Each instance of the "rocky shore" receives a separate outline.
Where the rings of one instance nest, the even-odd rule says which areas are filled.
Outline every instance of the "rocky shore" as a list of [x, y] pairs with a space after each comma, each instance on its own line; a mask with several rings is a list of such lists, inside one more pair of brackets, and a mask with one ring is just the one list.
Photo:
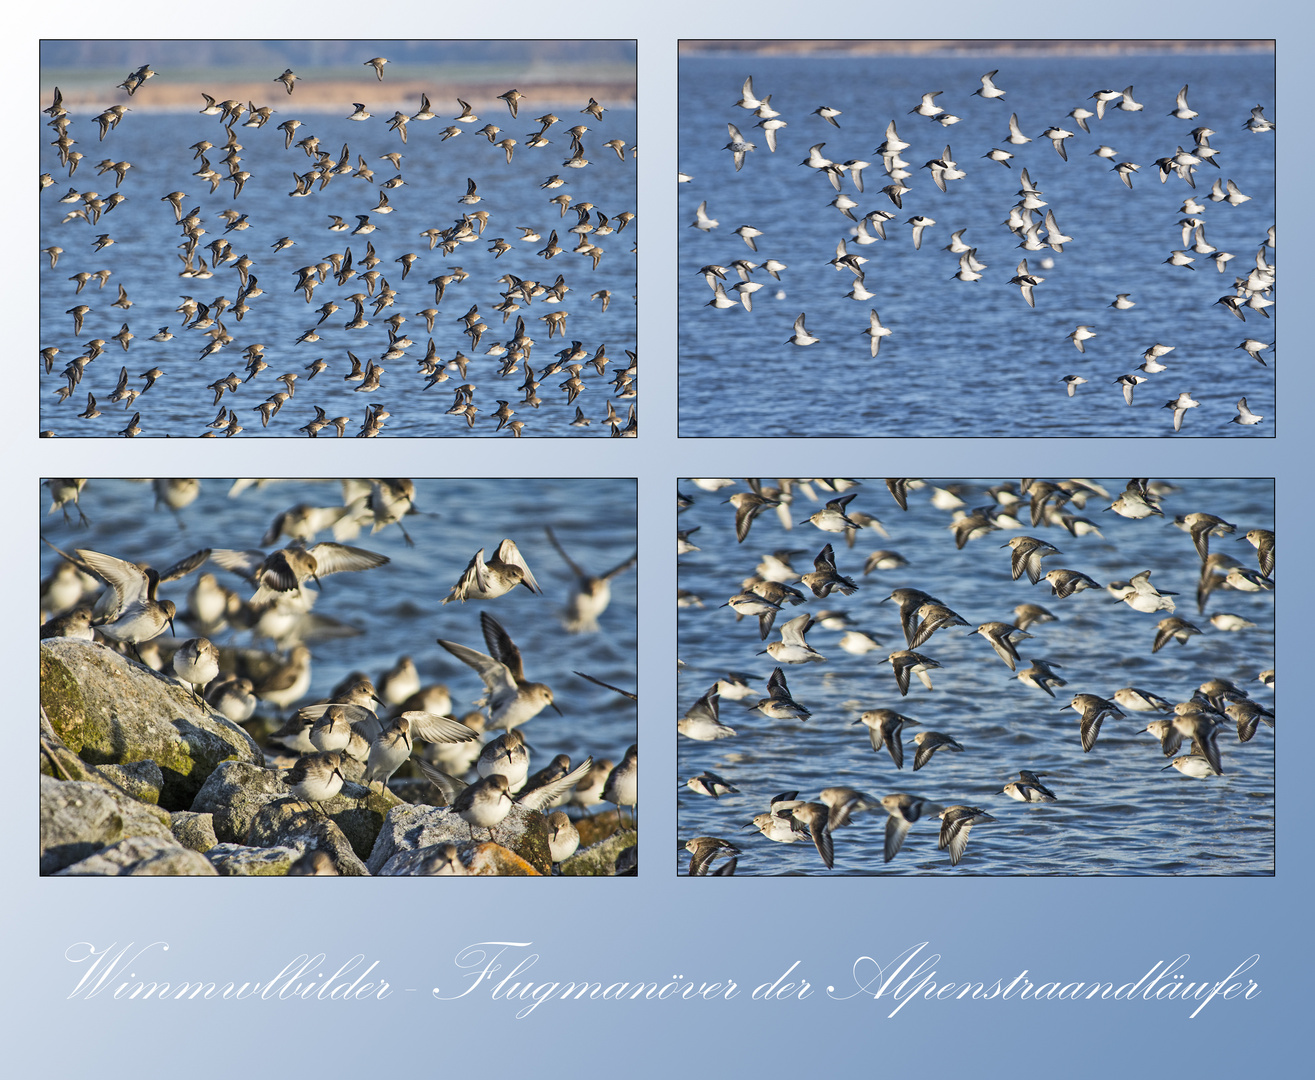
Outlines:
[[[359, 876], [494, 875], [535, 876], [553, 873], [546, 816], [517, 806], [487, 841], [449, 808], [417, 801], [439, 797], [433, 788], [411, 782], [396, 783], [409, 802], [388, 788], [371, 790], [362, 783], [363, 766], [350, 761], [341, 793], [314, 806], [295, 798], [249, 733], [194, 698], [185, 686], [102, 645], [55, 638], [40, 645], [40, 871], [42, 875], [191, 875], [202, 876], [328, 874]], [[558, 866], [562, 876], [591, 876], [633, 872], [638, 834], [618, 828], [616, 811], [575, 820], [581, 839], [578, 851]]]

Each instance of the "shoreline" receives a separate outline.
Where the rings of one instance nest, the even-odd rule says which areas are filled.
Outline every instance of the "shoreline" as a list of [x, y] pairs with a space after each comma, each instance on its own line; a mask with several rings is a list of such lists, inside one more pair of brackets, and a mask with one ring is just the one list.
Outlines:
[[1028, 56], [1116, 56], [1173, 53], [1229, 54], [1276, 53], [1273, 39], [1248, 39], [1215, 41], [1162, 39], [1093, 41], [1078, 39], [1055, 41], [1044, 39], [952, 39], [851, 41], [839, 39], [785, 41], [745, 41], [691, 40], [681, 41], [678, 50], [679, 57], [747, 56], [804, 57], [823, 55], [863, 56], [978, 56], [995, 55]]
[[[371, 111], [418, 109], [421, 94], [427, 94], [435, 111], [444, 116], [450, 104], [453, 117], [459, 112], [457, 97], [469, 101], [475, 110], [501, 110], [502, 119], [511, 120], [506, 104], [497, 97], [506, 88], [504, 80], [472, 90], [469, 84], [448, 81], [436, 82], [417, 78], [380, 83], [343, 79], [299, 82], [293, 95], [287, 95], [277, 81], [225, 80], [219, 72], [212, 81], [191, 80], [157, 85], [150, 81], [131, 98], [120, 89], [107, 89], [104, 84], [80, 85], [86, 74], [62, 69], [43, 74], [39, 100], [43, 110], [52, 103], [54, 86], [60, 86], [65, 109], [99, 109], [116, 104], [128, 104], [133, 111], [152, 112], [200, 111], [205, 93], [219, 99], [230, 98], [270, 105], [277, 112], [325, 113], [343, 109], [345, 102], [363, 101]], [[592, 96], [608, 108], [635, 108], [635, 81], [573, 80], [540, 81], [522, 80], [520, 85], [527, 97], [518, 110], [527, 112], [525, 123], [533, 125], [532, 116], [544, 109], [572, 110], [582, 108]], [[60, 79], [67, 74], [73, 81]]]

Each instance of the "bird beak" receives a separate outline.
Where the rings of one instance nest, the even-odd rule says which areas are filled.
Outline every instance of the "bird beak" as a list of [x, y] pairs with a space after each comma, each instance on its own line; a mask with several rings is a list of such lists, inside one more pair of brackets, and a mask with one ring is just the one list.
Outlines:
[[558, 708], [554, 702], [549, 702], [550, 705], [559, 716], [562, 716], [561, 710]]

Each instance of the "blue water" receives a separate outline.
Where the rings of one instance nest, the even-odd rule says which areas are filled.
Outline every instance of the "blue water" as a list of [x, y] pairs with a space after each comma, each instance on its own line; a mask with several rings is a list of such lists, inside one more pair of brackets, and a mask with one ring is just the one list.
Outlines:
[[[54, 270], [41, 255], [41, 344], [60, 348], [52, 374], [41, 375], [41, 427], [63, 436], [112, 436], [140, 409], [142, 436], [198, 436], [220, 409], [207, 385], [234, 372], [245, 379], [243, 349], [263, 342], [268, 368], [219, 403], [234, 408], [247, 435], [301, 437], [297, 429], [315, 417], [313, 405], [350, 418], [349, 435], [359, 430], [367, 402], [391, 412], [382, 435], [420, 437], [495, 434], [497, 399], [509, 400], [528, 436], [607, 435], [606, 403], [610, 398], [623, 421], [632, 399], [615, 399], [611, 379], [635, 347], [636, 223], [595, 241], [606, 252], [597, 268], [574, 248], [575, 212], [562, 216], [551, 196], [565, 193], [609, 216], [636, 209], [634, 109], [608, 108], [601, 121], [579, 116], [580, 103], [521, 103], [530, 112], [513, 121], [500, 100], [456, 138], [439, 141], [458, 110], [454, 102], [432, 100], [435, 120], [409, 123], [407, 145], [385, 125], [394, 107], [366, 88], [373, 120], [349, 123], [350, 102], [338, 114], [304, 112], [276, 86], [267, 100], [277, 111], [263, 128], [236, 127], [244, 170], [253, 174], [236, 200], [228, 181], [211, 194], [188, 147], [202, 139], [218, 145], [207, 153], [212, 168], [226, 176], [220, 117], [152, 111], [138, 104], [101, 143], [90, 113], [74, 114], [69, 131], [87, 156], [71, 179], [44, 137], [40, 167], [56, 178], [40, 199], [41, 247], [57, 244], [65, 250]], [[235, 255], [248, 254], [264, 295], [249, 300], [250, 310], [239, 323], [230, 311], [221, 318], [235, 342], [202, 361], [203, 330], [184, 331], [175, 308], [186, 294], [203, 303], [239, 295], [238, 271], [227, 264], [205, 280], [179, 278], [180, 231], [164, 193], [187, 191], [184, 212], [199, 206], [205, 231], [197, 254], [212, 262], [204, 245], [225, 234], [224, 208], [248, 214], [250, 228], [227, 233]], [[500, 378], [501, 360], [486, 351], [513, 336], [518, 315], [536, 344], [529, 361], [537, 374], [574, 338], [593, 352], [601, 345], [613, 363], [602, 377], [585, 368], [585, 389], [573, 405], [559, 388], [568, 372], [543, 379], [540, 408], [521, 404], [524, 368]], [[375, 174], [373, 184], [344, 173], [306, 198], [290, 198], [294, 174], [309, 171], [313, 162], [297, 145], [285, 150], [281, 121], [302, 118], [297, 139], [314, 134], [336, 161], [346, 143], [353, 168], [361, 154]], [[71, 205], [57, 202], [71, 187], [110, 196], [115, 174], [97, 176], [95, 163], [103, 158], [133, 163], [119, 191], [128, 198], [92, 227], [80, 220], [60, 224]], [[378, 362], [390, 343], [384, 320], [396, 312], [407, 318], [402, 328], [414, 342], [401, 359], [385, 361], [382, 387], [371, 393], [356, 393], [346, 352]], [[366, 306], [367, 329], [345, 330], [355, 308], [345, 297], [366, 290], [362, 263], [370, 240], [397, 301], [377, 316]], [[561, 273], [570, 289], [563, 304], [523, 303], [506, 324], [498, 310], [506, 274], [551, 285]], [[359, 275], [338, 286], [332, 277], [317, 287], [310, 305], [296, 288], [295, 270], [350, 248]], [[480, 239], [447, 255], [419, 233], [458, 222], [464, 210], [492, 213]], [[453, 366], [450, 380], [428, 389], [416, 366], [431, 336], [444, 362], [463, 352], [472, 359], [464, 379]], [[95, 337], [109, 342], [67, 402], [57, 401], [63, 368]], [[142, 387], [138, 374], [158, 365], [167, 373], [128, 410], [108, 401], [124, 364], [132, 387]], [[276, 378], [287, 371], [300, 375], [294, 397], [264, 429], [255, 408], [283, 386]], [[394, 213], [374, 214], [382, 183], [397, 174], [379, 155], [399, 151], [405, 185], [387, 191]], [[465, 382], [476, 386], [477, 424], [444, 414]], [[572, 149], [564, 128], [585, 121], [586, 169], [562, 168]], [[549, 146], [527, 150], [526, 135], [550, 106], [564, 119], [548, 131]], [[488, 120], [517, 140], [512, 163], [476, 129]], [[476, 304], [489, 329], [474, 349], [459, 318]], [[460, 265], [470, 276], [449, 288], [441, 305], [427, 281]], [[93, 282], [75, 297], [71, 274], [105, 268], [114, 272], [103, 290]], [[360, 213], [378, 228], [368, 236], [328, 230], [331, 214], [355, 228]], [[340, 308], [319, 327], [320, 341], [296, 343], [321, 318], [316, 309], [331, 299]], [[540, 317], [553, 310], [569, 311], [564, 332], [551, 338]], [[79, 337], [66, 311], [80, 302], [93, 308]], [[549, 260], [535, 256], [555, 228], [564, 252]], [[127, 353], [111, 338], [126, 320], [135, 336]], [[122, 282], [134, 304], [128, 313], [110, 306]], [[468, 178], [475, 178], [481, 203], [461, 205]], [[104, 415], [80, 421], [90, 390]], [[406, 252], [419, 255], [404, 281], [397, 259]], [[625, 162], [602, 143], [615, 137], [626, 143]], [[305, 368], [319, 357], [330, 365], [310, 382]], [[605, 288], [613, 295], [606, 314], [590, 294]], [[432, 335], [417, 311], [439, 307]], [[560, 174], [567, 185], [550, 191], [539, 187], [550, 174]], [[518, 224], [542, 233], [540, 242], [522, 243]], [[577, 403], [594, 423], [570, 428]], [[487, 249], [499, 236], [512, 246], [499, 258]], [[105, 231], [116, 243], [94, 253], [94, 238]], [[175, 335], [165, 344], [148, 340], [164, 325]], [[296, 245], [274, 253], [271, 244], [286, 235]], [[419, 100], [396, 104], [414, 112]]]
[[[446, 682], [460, 716], [484, 690], [478, 676], [435, 643], [441, 637], [486, 652], [479, 624], [480, 609], [486, 609], [502, 623], [521, 651], [527, 677], [552, 686], [561, 717], [549, 709], [524, 726], [535, 770], [561, 752], [577, 763], [588, 754], [619, 760], [636, 736], [634, 704], [571, 673], [579, 670], [631, 691], [636, 685], [636, 576], [633, 569], [613, 579], [612, 602], [600, 618], [600, 633], [565, 637], [558, 617], [574, 578], [547, 539], [542, 526], [549, 525], [575, 562], [588, 572], [601, 573], [628, 558], [636, 544], [635, 483], [622, 480], [416, 480], [416, 513], [404, 520], [416, 546], [408, 548], [395, 524], [372, 536], [367, 529], [352, 545], [390, 556], [390, 564], [361, 573], [341, 573], [325, 579], [314, 613], [343, 621], [361, 632], [356, 636], [312, 642], [312, 680], [307, 702], [321, 700], [348, 674], [359, 670], [376, 679], [404, 654], [413, 656], [423, 684]], [[254, 549], [277, 514], [299, 502], [319, 506], [342, 505], [337, 481], [285, 481], [227, 497], [230, 481], [204, 480], [198, 500], [180, 512], [183, 529], [166, 509], [155, 510], [151, 484], [93, 478], [80, 498], [90, 528], [65, 524], [59, 511], [43, 519], [43, 533], [63, 549], [86, 548], [162, 568], [203, 546]], [[544, 592], [540, 597], [522, 588], [491, 601], [439, 605], [479, 547], [488, 557], [505, 536], [514, 539]], [[194, 575], [161, 587], [160, 595], [185, 610]], [[241, 579], [211, 564], [203, 568], [246, 598], [252, 590]], [[42, 577], [53, 571], [59, 557], [42, 544]], [[183, 620], [177, 621], [179, 640], [192, 636]], [[234, 643], [249, 646], [251, 635], [241, 634]], [[230, 642], [227, 632], [214, 638], [222, 646]]]
[[[1274, 435], [1274, 353], [1264, 368], [1235, 347], [1249, 337], [1275, 342], [1274, 320], [1249, 311], [1244, 325], [1215, 302], [1249, 271], [1275, 217], [1274, 134], [1255, 135], [1243, 127], [1258, 102], [1274, 118], [1273, 54], [1176, 54], [1171, 55], [850, 57], [687, 56], [680, 61], [680, 169], [694, 178], [680, 186], [680, 433], [684, 436], [1172, 436], [1166, 401], [1190, 390], [1201, 404], [1186, 416], [1182, 437]], [[848, 249], [866, 257], [867, 302], [846, 298], [854, 276], [827, 264], [856, 225], [828, 203], [837, 195], [823, 173], [799, 166], [817, 142], [831, 161], [868, 160], [862, 195], [845, 173], [841, 190], [857, 202], [856, 218], [876, 208], [895, 213], [883, 242]], [[1023, 166], [1071, 242], [1062, 251], [1025, 252], [1003, 224], [1017, 198]], [[701, 266], [772, 258], [788, 264], [778, 284], [759, 269], [753, 310], [712, 308]], [[1236, 255], [1224, 274], [1199, 254], [1192, 270], [1163, 264], [1181, 244], [1180, 207], [1192, 194], [1202, 205], [1208, 243]], [[1198, 166], [1195, 193], [1176, 175], [1159, 184], [1154, 160], [1192, 146], [1190, 130], [1208, 124], [1221, 168]], [[885, 194], [880, 144], [891, 119], [905, 142], [910, 188], [899, 210]], [[1143, 112], [1109, 110], [1084, 133], [1065, 114], [1099, 89], [1131, 85]], [[752, 112], [733, 106], [749, 74], [786, 123], [773, 155]], [[1128, 408], [1113, 380], [1136, 369], [1154, 342], [1176, 346]], [[977, 283], [954, 280], [959, 257], [941, 249], [962, 228], [987, 268]], [[939, 191], [922, 165], [948, 145], [966, 177]], [[1129, 190], [1093, 150], [1103, 143], [1142, 167]], [[935, 102], [963, 119], [947, 128], [910, 112], [930, 90], [945, 91]], [[1031, 272], [1045, 278], [1030, 309], [1010, 280], [1025, 255]], [[1236, 207], [1206, 198], [1215, 179], [1232, 179], [1252, 200]], [[756, 147], [737, 174], [727, 145], [729, 121]], [[872, 360], [865, 331], [872, 308], [891, 331]], [[1072, 131], [1066, 163], [1040, 134], [1053, 123]], [[803, 348], [786, 342], [801, 311], [820, 342]], [[1242, 395], [1265, 422], [1247, 429], [1229, 422]], [[974, 98], [981, 75], [994, 68], [1005, 99]], [[908, 219], [916, 214], [936, 220], [914, 251]], [[1081, 323], [1097, 330], [1083, 356], [1066, 337]], [[720, 227], [705, 233], [689, 226], [702, 200]], [[1196, 120], [1168, 117], [1184, 83]], [[1032, 142], [1019, 147], [1005, 143], [1011, 111]], [[746, 223], [763, 231], [754, 254], [733, 230]], [[1016, 154], [1009, 169], [982, 157], [995, 146]], [[823, 104], [843, 110], [835, 128], [811, 112]], [[1089, 380], [1070, 400], [1061, 379], [1072, 373]], [[1125, 312], [1107, 307], [1118, 293], [1129, 293], [1137, 306]], [[726, 289], [741, 279], [732, 268]]]
[[[1238, 526], [1235, 536], [1211, 539], [1211, 548], [1255, 569], [1256, 551], [1240, 537], [1251, 528], [1273, 529], [1274, 491], [1269, 480], [1174, 480], [1180, 490], [1162, 500], [1165, 517], [1131, 521], [1104, 510], [1111, 500], [1094, 496], [1078, 514], [1096, 521], [1103, 535], [1074, 538], [1060, 527], [994, 532], [956, 551], [947, 513], [931, 507], [929, 488], [909, 495], [907, 512], [900, 512], [881, 480], [866, 480], [848, 509], [878, 516], [890, 538], [864, 530], [851, 551], [837, 534], [823, 534], [805, 520], [822, 505], [796, 492], [789, 533], [771, 509], [760, 514], [742, 546], [735, 541], [733, 508], [721, 501], [744, 484], [709, 495], [683, 480], [678, 487], [696, 501], [678, 520], [701, 550], [678, 557], [679, 587], [701, 595], [705, 606], [679, 609], [678, 715], [682, 715], [727, 669], [753, 674], [760, 692], [773, 666], [752, 618], [738, 622], [725, 604], [767, 551], [797, 548], [794, 569], [806, 573], [825, 542], [833, 542], [838, 570], [860, 585], [852, 596], [809, 597], [805, 605], [783, 609], [768, 640], [779, 639], [779, 624], [805, 611], [840, 610], [885, 644], [862, 657], [838, 649], [840, 633], [815, 626], [807, 640], [827, 661], [783, 666], [790, 693], [813, 713], [806, 723], [769, 720], [740, 703], [721, 701], [721, 720], [739, 734], [713, 743], [677, 737], [680, 782], [708, 768], [741, 789], [717, 800], [679, 788], [679, 840], [712, 834], [742, 847], [737, 874], [827, 873], [811, 843], [781, 844], [741, 829], [781, 791], [794, 789], [813, 801], [824, 786], [851, 786], [876, 798], [902, 791], [940, 804], [980, 806], [999, 820], [974, 827], [964, 860], [955, 869], [937, 848], [938, 819], [918, 821], [894, 861], [882, 864], [885, 811], [865, 812], [834, 834], [836, 874], [1139, 875], [1268, 874], [1274, 871], [1274, 731], [1262, 725], [1252, 741], [1240, 745], [1231, 722], [1217, 737], [1225, 774], [1197, 782], [1169, 768], [1155, 737], [1138, 731], [1159, 713], [1136, 713], [1105, 720], [1093, 750], [1083, 753], [1077, 712], [1064, 706], [1079, 692], [1106, 696], [1132, 685], [1179, 703], [1210, 677], [1228, 678], [1270, 709], [1275, 697], [1256, 677], [1274, 665], [1274, 594], [1217, 590], [1199, 614], [1194, 595], [1200, 562], [1189, 536], [1172, 526], [1173, 517], [1205, 510]], [[1151, 568], [1156, 588], [1177, 593], [1177, 613], [1203, 632], [1151, 655], [1156, 625], [1167, 613], [1141, 614], [1093, 589], [1056, 599], [1045, 582], [1011, 581], [1009, 538], [1034, 535], [1061, 549], [1042, 566], [1080, 570], [1104, 585]], [[881, 600], [902, 586], [936, 595], [970, 624], [939, 630], [917, 651], [940, 662], [929, 692], [914, 678], [901, 698], [886, 656], [905, 647], [896, 606]], [[1017, 681], [986, 641], [970, 632], [985, 621], [1013, 621], [1015, 604], [1040, 603], [1060, 620], [1033, 625], [1018, 646], [1021, 658], [1049, 658], [1067, 682], [1054, 699]], [[860, 713], [890, 708], [922, 723], [904, 731], [905, 769], [897, 771], [887, 751], [873, 752]], [[1021, 768], [1043, 773], [1058, 802], [1025, 806], [1000, 792]], [[913, 772], [914, 733], [931, 730], [949, 734], [965, 751], [940, 749], [920, 771]], [[903, 570], [861, 573], [867, 554], [878, 549], [896, 550], [909, 561]], [[1257, 626], [1237, 632], [1217, 631], [1208, 619], [1219, 612], [1237, 613]], [[969, 508], [990, 504], [984, 489], [1001, 481], [962, 481]], [[1102, 480], [1112, 499], [1126, 482]]]

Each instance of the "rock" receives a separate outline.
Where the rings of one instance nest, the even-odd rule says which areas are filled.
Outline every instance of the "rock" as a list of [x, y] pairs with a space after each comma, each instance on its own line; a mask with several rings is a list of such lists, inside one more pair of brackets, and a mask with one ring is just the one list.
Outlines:
[[580, 849], [560, 865], [561, 876], [611, 876], [616, 875], [618, 859], [629, 849], [637, 846], [637, 831], [625, 830], [613, 834], [587, 848]]
[[[456, 844], [447, 843], [396, 852], [380, 869], [378, 876], [465, 876], [469, 873], [466, 864], [470, 851], [470, 845], [465, 845], [466, 851], [464, 857]], [[448, 860], [448, 848], [457, 850], [456, 860]]]
[[[573, 820], [580, 837], [580, 849], [588, 848], [621, 831], [623, 827], [622, 817], [617, 809], [603, 812], [598, 812], [591, 815], [579, 817]], [[630, 822], [630, 816], [627, 812], [624, 822], [627, 831], [634, 829]]]
[[323, 851], [329, 856], [338, 874], [345, 876], [369, 876], [369, 871], [355, 852], [349, 839], [335, 821], [290, 798], [284, 801], [272, 801], [263, 808], [252, 823], [248, 842], [254, 847], [280, 847], [293, 849], [294, 859], [311, 850]]
[[[358, 859], [368, 858], [389, 811], [404, 803], [389, 791], [373, 791], [348, 781], [336, 797], [315, 805], [314, 816], [330, 818], [349, 842]], [[244, 842], [259, 845], [277, 842], [269, 838], [277, 835], [291, 823], [302, 820], [307, 812], [307, 804], [291, 797], [284, 786], [281, 799], [267, 804], [255, 821]]]
[[78, 862], [58, 871], [59, 876], [216, 876], [216, 870], [205, 857], [178, 844], [172, 837], [134, 836], [107, 847]]
[[129, 837], [145, 837], [175, 842], [169, 828], [169, 815], [155, 807], [137, 802], [120, 792], [104, 787], [104, 781], [60, 781], [44, 775], [40, 777], [40, 874], [55, 873]]
[[154, 805], [159, 803], [163, 785], [163, 774], [157, 763], [148, 759], [121, 765], [101, 765], [95, 767], [97, 772], [118, 788], [137, 801]]
[[252, 824], [262, 809], [272, 800], [289, 798], [287, 789], [274, 771], [239, 761], [228, 761], [220, 764], [211, 774], [191, 805], [192, 812], [212, 815], [214, 834], [219, 842], [247, 844]]
[[[445, 843], [470, 844], [472, 828], [450, 809], [423, 805], [402, 804], [389, 812], [366, 864], [371, 873], [378, 874], [399, 853], [437, 846]], [[526, 863], [538, 874], [548, 874], [551, 868], [547, 822], [542, 814], [514, 806], [511, 813], [495, 831], [496, 844]], [[492, 873], [499, 871], [484, 868], [487, 864], [481, 864], [481, 868], [471, 872]], [[514, 868], [518, 864], [508, 863], [508, 873], [525, 872]], [[485, 831], [476, 829], [476, 837], [485, 835]]]
[[175, 839], [185, 847], [203, 854], [207, 852], [218, 843], [213, 826], [213, 815], [208, 813], [195, 813], [188, 811], [176, 811], [171, 816], [171, 831]]
[[111, 786], [93, 767], [83, 762], [64, 743], [52, 727], [44, 709], [40, 709], [40, 774], [60, 780], [92, 781], [104, 786]]
[[106, 647], [70, 639], [50, 639], [40, 643], [41, 704], [55, 733], [82, 761], [96, 765], [129, 763], [148, 759], [157, 763], [163, 775], [159, 804], [168, 810], [188, 808], [214, 769], [223, 761], [261, 762], [261, 751], [244, 731], [208, 707], [194, 704], [189, 691], [176, 681], [136, 663]]
[[[541, 876], [538, 870], [513, 852], [496, 843], [486, 842], [474, 844], [467, 843], [458, 847], [458, 858], [460, 869], [455, 876]], [[411, 850], [399, 851], [381, 869], [379, 876], [435, 876], [437, 868], [450, 866], [444, 851], [446, 843]]]
[[207, 851], [206, 856], [220, 876], [285, 876], [293, 862], [300, 856], [300, 852], [293, 848], [283, 846], [262, 848], [233, 844], [219, 844]]

